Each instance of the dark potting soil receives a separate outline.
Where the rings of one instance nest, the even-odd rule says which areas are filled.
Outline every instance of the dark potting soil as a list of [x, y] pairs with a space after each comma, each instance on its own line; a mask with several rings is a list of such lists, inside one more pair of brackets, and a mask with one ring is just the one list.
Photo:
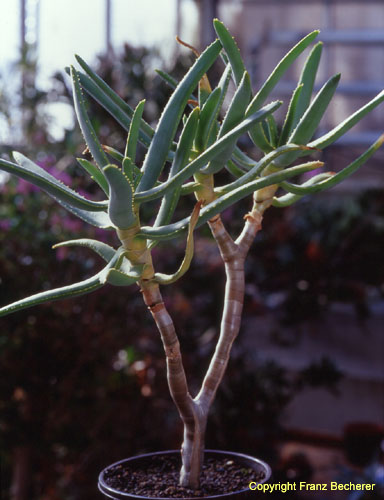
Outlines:
[[178, 485], [180, 466], [180, 457], [161, 455], [148, 458], [147, 465], [142, 465], [140, 469], [129, 463], [116, 465], [107, 469], [104, 474], [105, 483], [110, 487], [120, 491], [146, 497], [173, 498], [202, 497], [212, 495], [217, 495], [247, 489], [251, 481], [258, 482], [265, 478], [264, 470], [257, 472], [248, 467], [236, 462], [231, 458], [215, 458], [207, 457], [204, 461], [201, 476], [200, 490], [192, 490]]

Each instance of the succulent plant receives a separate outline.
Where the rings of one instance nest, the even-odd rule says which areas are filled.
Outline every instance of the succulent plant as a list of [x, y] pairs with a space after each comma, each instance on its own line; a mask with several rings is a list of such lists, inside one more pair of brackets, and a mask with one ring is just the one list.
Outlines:
[[[320, 121], [336, 90], [340, 75], [331, 77], [312, 99], [316, 74], [322, 49], [321, 41], [315, 45], [306, 60], [297, 86], [292, 95], [283, 125], [279, 127], [273, 114], [281, 105], [280, 101], [264, 104], [276, 85], [286, 71], [320, 33], [315, 31], [306, 36], [285, 55], [255, 95], [238, 47], [223, 23], [215, 19], [214, 25], [218, 38], [200, 54], [180, 83], [164, 72], [158, 72], [174, 89], [155, 130], [142, 119], [145, 102], [141, 101], [133, 111], [80, 57], [75, 56], [81, 69], [69, 68], [76, 114], [88, 149], [94, 161], [79, 157], [78, 162], [89, 174], [105, 194], [103, 201], [94, 201], [79, 194], [20, 153], [13, 153], [14, 161], [0, 160], [1, 169], [36, 185], [75, 215], [96, 227], [115, 231], [122, 245], [116, 249], [101, 241], [82, 239], [61, 242], [54, 247], [77, 245], [90, 248], [105, 260], [106, 266], [90, 278], [64, 287], [42, 292], [1, 308], [0, 316], [49, 301], [74, 297], [89, 293], [108, 283], [117, 286], [129, 286], [137, 283], [161, 335], [166, 357], [169, 389], [184, 425], [180, 481], [181, 485], [197, 488], [204, 447], [204, 436], [209, 410], [226, 369], [232, 344], [239, 331], [244, 295], [244, 261], [261, 224], [265, 210], [271, 206], [284, 207], [304, 196], [328, 189], [356, 171], [383, 144], [382, 136], [362, 155], [338, 173], [325, 172], [315, 175], [302, 184], [292, 183], [293, 177], [323, 167], [322, 161], [313, 160], [302, 163], [298, 160], [332, 144], [384, 100], [384, 91], [325, 135], [313, 138]], [[194, 252], [194, 230], [205, 223], [209, 226], [223, 259], [226, 275], [226, 284], [220, 335], [200, 390], [195, 397], [190, 394], [177, 336], [172, 319], [163, 302], [160, 286], [176, 282], [189, 268]], [[121, 152], [99, 142], [87, 113], [84, 91], [108, 111], [128, 133], [125, 151]], [[185, 238], [185, 257], [174, 274], [168, 275], [155, 270], [150, 251], [161, 241], [167, 241], [177, 237]], [[243, 230], [237, 239], [232, 239], [219, 216], [223, 210], [246, 197], [252, 198], [252, 207], [246, 215]], [[263, 154], [256, 162], [238, 147], [237, 141], [246, 132]], [[206, 73], [221, 54], [225, 69], [217, 85], [212, 91]], [[196, 201], [190, 216], [173, 221], [180, 198], [189, 196]], [[143, 218], [143, 206], [154, 201], [158, 203], [153, 224]], [[225, 185], [216, 185], [217, 174], [225, 168], [234, 179]], [[236, 90], [222, 118], [221, 114], [231, 78]], [[138, 141], [148, 150], [142, 166], [136, 164], [136, 150]]]

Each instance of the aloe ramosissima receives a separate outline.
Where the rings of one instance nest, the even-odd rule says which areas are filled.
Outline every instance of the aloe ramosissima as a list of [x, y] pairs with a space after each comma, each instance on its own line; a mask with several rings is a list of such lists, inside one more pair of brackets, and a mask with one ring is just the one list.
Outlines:
[[[106, 262], [105, 267], [91, 278], [60, 288], [40, 293], [1, 308], [1, 316], [41, 303], [90, 293], [108, 283], [118, 286], [127, 286], [137, 283], [159, 330], [166, 355], [169, 389], [184, 425], [180, 484], [197, 489], [204, 447], [204, 437], [208, 413], [226, 369], [232, 344], [239, 331], [244, 295], [244, 261], [256, 234], [260, 228], [264, 211], [271, 206], [288, 206], [303, 196], [332, 187], [354, 172], [380, 147], [383, 141], [382, 136], [358, 159], [336, 174], [330, 172], [320, 173], [300, 185], [289, 182], [300, 174], [323, 167], [322, 161], [311, 161], [291, 166], [293, 162], [333, 143], [384, 100], [384, 91], [328, 133], [314, 140], [313, 135], [337, 87], [339, 75], [330, 78], [311, 101], [313, 87], [322, 49], [322, 43], [316, 44], [306, 59], [299, 82], [293, 93], [283, 125], [279, 130], [273, 115], [282, 102], [265, 103], [273, 89], [285, 72], [318, 35], [317, 30], [304, 38], [282, 59], [257, 93], [253, 96], [250, 79], [237, 46], [229, 32], [219, 20], [213, 22], [219, 38], [201, 54], [179, 84], [168, 75], [160, 73], [175, 89], [166, 106], [155, 130], [142, 119], [144, 101], [133, 110], [80, 58], [76, 57], [81, 69], [70, 68], [76, 114], [86, 143], [94, 161], [78, 160], [107, 196], [104, 201], [90, 201], [60, 182], [20, 153], [13, 153], [14, 161], [0, 159], [0, 168], [40, 187], [72, 213], [96, 227], [115, 230], [122, 244], [117, 250], [97, 240], [81, 239], [59, 243], [55, 246], [76, 245], [85, 246], [98, 253]], [[227, 281], [219, 340], [199, 392], [195, 397], [190, 394], [181, 356], [179, 343], [172, 319], [165, 307], [159, 286], [175, 282], [188, 270], [193, 254], [193, 230], [204, 223], [208, 224], [217, 244], [224, 263]], [[83, 90], [102, 105], [127, 131], [128, 135], [125, 153], [120, 153], [99, 142], [86, 111]], [[150, 250], [161, 240], [167, 240], [180, 235], [186, 236], [185, 258], [173, 276], [155, 272]], [[253, 203], [240, 236], [235, 240], [229, 235], [220, 217], [222, 211], [243, 198], [252, 195]], [[236, 146], [238, 138], [246, 132], [264, 155], [259, 161], [254, 161]], [[197, 201], [191, 216], [172, 223], [179, 198], [194, 195]], [[205, 74], [221, 53], [226, 64], [217, 88], [211, 89]], [[159, 200], [159, 210], [153, 226], [144, 225], [140, 216], [141, 206], [152, 200]], [[220, 114], [231, 76], [237, 89], [222, 120]], [[235, 179], [230, 183], [217, 187], [215, 175], [226, 168]], [[136, 147], [138, 141], [148, 149], [143, 165], [136, 165]], [[198, 104], [188, 114], [187, 103], [198, 86]], [[182, 120], [183, 128], [177, 141], [176, 134]], [[159, 180], [164, 169], [168, 172], [166, 180]], [[281, 195], [276, 194], [279, 188], [287, 192]]]

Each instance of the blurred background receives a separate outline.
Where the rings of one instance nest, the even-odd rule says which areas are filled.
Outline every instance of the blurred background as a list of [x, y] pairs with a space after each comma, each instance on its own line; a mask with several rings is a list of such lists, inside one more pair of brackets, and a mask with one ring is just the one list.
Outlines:
[[[248, 452], [271, 462], [276, 481], [366, 481], [384, 485], [383, 453], [384, 421], [384, 190], [383, 151], [379, 151], [360, 172], [339, 187], [283, 210], [269, 209], [248, 261], [245, 315], [230, 366], [211, 416], [206, 447]], [[3, 158], [13, 150], [22, 151], [59, 178], [82, 192], [98, 195], [75, 161], [85, 147], [74, 117], [69, 79], [64, 70], [78, 53], [132, 106], [146, 97], [145, 119], [155, 125], [170, 91], [153, 70], [160, 67], [180, 79], [194, 59], [188, 50], [174, 43], [176, 35], [200, 48], [213, 41], [212, 18], [219, 17], [237, 38], [256, 90], [287, 50], [309, 31], [319, 28], [325, 45], [317, 83], [318, 88], [335, 72], [343, 73], [338, 93], [320, 127], [326, 131], [384, 89], [384, 4], [382, 0], [140, 0], [0, 0], [0, 145]], [[100, 498], [96, 486], [98, 472], [110, 463], [138, 453], [179, 448], [182, 430], [167, 390], [162, 345], [136, 289], [106, 288], [80, 299], [41, 306], [1, 319], [0, 348], [0, 428], [1, 494], [13, 500], [83, 500]], [[25, 182], [0, 173], [0, 305], [41, 290], [62, 285], [90, 275], [102, 263], [84, 249], [51, 251], [52, 244], [65, 239], [91, 237], [118, 244], [109, 234], [85, 226]], [[198, 232], [194, 262], [188, 275], [175, 287], [165, 288], [164, 295], [179, 330], [189, 381], [197, 389], [218, 332], [223, 280], [221, 261], [207, 231]], [[368, 147], [383, 131], [384, 110], [382, 105], [323, 155], [327, 170], [339, 170]], [[89, 101], [89, 111], [101, 142], [122, 150], [125, 134], [96, 103]], [[183, 244], [175, 241], [172, 250], [156, 247], [155, 258], [161, 268], [171, 270], [183, 256]], [[287, 102], [300, 73], [304, 54], [277, 88], [274, 96]], [[234, 235], [249, 204], [245, 202], [223, 214]], [[346, 494], [331, 493], [320, 498], [347, 498]], [[384, 498], [378, 487], [372, 496], [363, 498]], [[210, 76], [214, 82], [218, 68]]]

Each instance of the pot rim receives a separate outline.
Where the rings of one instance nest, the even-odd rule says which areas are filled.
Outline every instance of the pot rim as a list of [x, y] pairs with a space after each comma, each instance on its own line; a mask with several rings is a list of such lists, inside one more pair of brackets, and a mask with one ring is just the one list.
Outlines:
[[[127, 498], [134, 498], [140, 500], [178, 500], [174, 497], [151, 497], [143, 496], [115, 489], [107, 485], [104, 480], [104, 473], [109, 468], [139, 459], [160, 455], [175, 454], [180, 454], [180, 450], [164, 450], [166, 451], [161, 451], [143, 454], [127, 458], [111, 464], [103, 469], [98, 476], [98, 488], [103, 494], [113, 499], [118, 500], [117, 495], [120, 499]], [[212, 453], [218, 455], [226, 455], [249, 460], [256, 463], [264, 469], [265, 476], [262, 480], [258, 481], [258, 484], [262, 484], [269, 480], [272, 474], [270, 466], [262, 460], [246, 454], [222, 450], [205, 449], [205, 453]], [[243, 489], [218, 495], [214, 495], [199, 497], [203, 500], [214, 499], [225, 497], [230, 497], [238, 494], [247, 492], [250, 488], [245, 488]], [[197, 500], [197, 497], [178, 497], [182, 500]]]

